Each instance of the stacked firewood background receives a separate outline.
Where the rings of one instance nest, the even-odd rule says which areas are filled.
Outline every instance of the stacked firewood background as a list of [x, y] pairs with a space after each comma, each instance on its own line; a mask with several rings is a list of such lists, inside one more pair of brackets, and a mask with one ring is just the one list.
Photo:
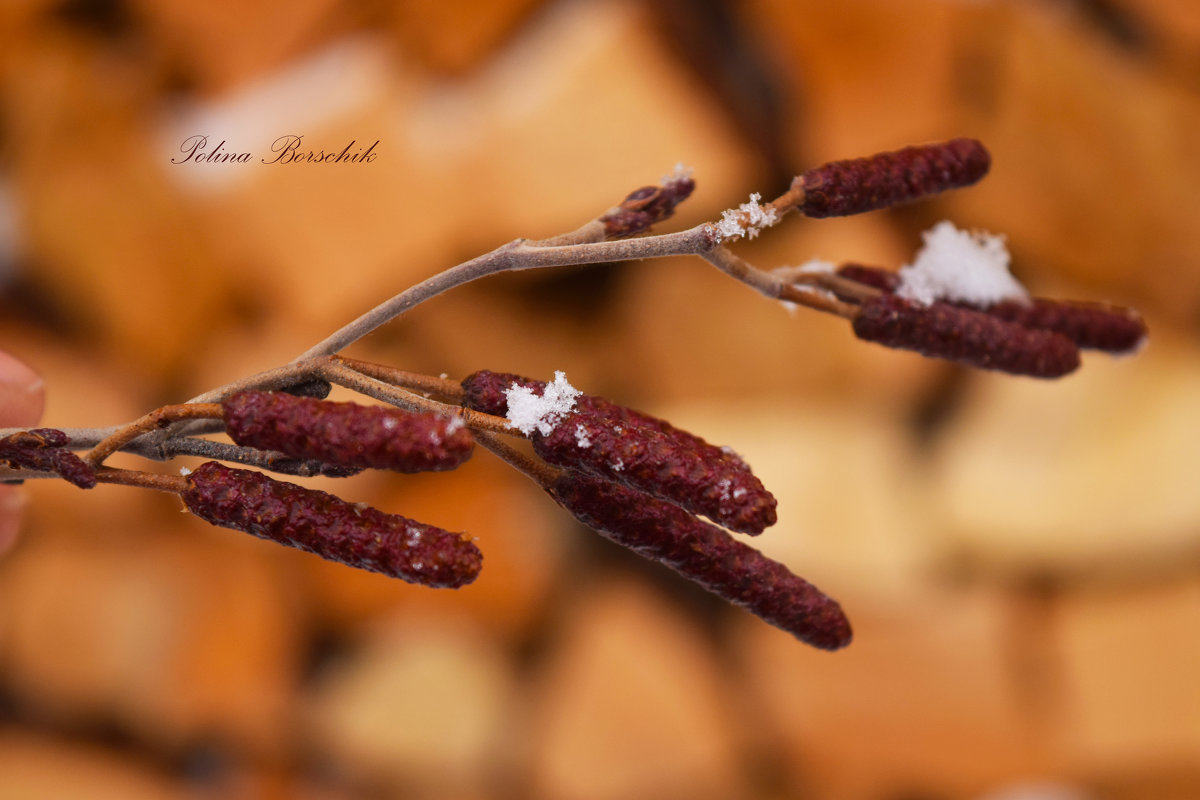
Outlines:
[[[477, 536], [487, 569], [462, 591], [414, 587], [199, 523], [171, 496], [107, 485], [86, 493], [59, 481], [27, 481], [24, 531], [0, 562], [0, 798], [689, 798], [1183, 800], [1200, 794], [1200, 12], [1193, 0], [840, 0], [506, 0], [488, 3], [261, 0], [232, 4], [106, 0], [25, 0], [0, 7], [0, 346], [45, 376], [48, 426], [112, 425], [292, 358], [384, 297], [516, 237], [543, 238], [571, 230], [682, 163], [694, 168], [696, 192], [659, 231], [711, 221], [752, 193], [779, 194], [794, 174], [827, 161], [964, 135], [986, 143], [994, 163], [981, 184], [913, 206], [838, 220], [792, 220], [734, 248], [762, 268], [825, 259], [899, 268], [939, 219], [1006, 235], [1016, 274], [1035, 292], [1136, 306], [1150, 325], [1149, 345], [1131, 359], [1087, 354], [1079, 372], [1054, 382], [975, 372], [856, 341], [842, 320], [766, 301], [693, 258], [498, 275], [435, 299], [351, 349], [359, 357], [455, 379], [482, 368], [548, 378], [563, 369], [576, 387], [664, 417], [742, 455], [779, 499], [779, 523], [754, 543], [839, 598], [855, 625], [854, 644], [834, 654], [817, 651], [584, 531], [528, 482], [483, 453], [450, 476], [363, 475], [336, 483], [339, 495]], [[295, 152], [346, 152], [338, 164], [286, 158], [287, 137], [301, 137]]]

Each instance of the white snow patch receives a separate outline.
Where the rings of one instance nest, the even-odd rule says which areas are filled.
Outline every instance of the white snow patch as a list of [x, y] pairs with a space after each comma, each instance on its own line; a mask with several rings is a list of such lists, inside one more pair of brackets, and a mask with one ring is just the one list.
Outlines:
[[741, 204], [737, 209], [728, 209], [723, 212], [721, 221], [715, 225], [719, 240], [723, 241], [743, 237], [754, 239], [761, 230], [778, 222], [778, 215], [773, 207], [761, 205], [761, 195], [757, 193], [750, 194], [749, 202]]
[[942, 221], [923, 234], [924, 244], [911, 265], [904, 266], [899, 272], [901, 283], [895, 294], [925, 306], [939, 300], [964, 302], [986, 307], [1005, 300], [1029, 302], [1029, 293], [1009, 272], [1010, 257], [1002, 236], [984, 232], [959, 230], [950, 221]]
[[562, 371], [556, 371], [554, 380], [547, 384], [541, 396], [535, 394], [533, 390], [522, 386], [514, 382], [510, 388], [505, 390], [507, 401], [507, 418], [511, 427], [526, 435], [530, 435], [536, 430], [543, 435], [549, 435], [563, 418], [567, 414], [575, 407], [575, 399], [582, 393], [570, 384]]

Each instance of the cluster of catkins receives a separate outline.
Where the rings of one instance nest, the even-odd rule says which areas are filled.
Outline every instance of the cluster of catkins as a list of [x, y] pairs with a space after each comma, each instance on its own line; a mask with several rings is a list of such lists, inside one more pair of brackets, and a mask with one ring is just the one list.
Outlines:
[[[535, 454], [556, 469], [543, 478], [546, 491], [577, 519], [615, 541], [664, 564], [809, 643], [831, 649], [846, 645], [851, 637], [848, 622], [836, 603], [777, 563], [734, 539], [725, 529], [696, 517], [699, 513], [732, 530], [755, 535], [775, 522], [775, 500], [740, 458], [666, 422], [595, 397], [578, 396], [573, 409], [546, 430], [530, 433]], [[466, 537], [342, 501], [330, 495], [270, 479], [261, 474], [208, 463], [190, 474], [183, 500], [194, 513], [212, 523], [250, 532], [349, 564], [432, 586], [463, 586], [474, 579], [482, 566], [479, 550]], [[240, 444], [345, 466], [410, 471], [454, 469], [470, 456], [475, 441], [461, 417], [324, 401], [278, 393], [244, 392], [225, 402], [225, 423], [230, 436]], [[481, 370], [462, 381], [464, 408], [501, 417], [507, 415], [508, 392], [516, 385], [542, 394], [546, 383]]]
[[[727, 530], [756, 535], [776, 521], [775, 500], [738, 456], [660, 420], [596, 397], [581, 395], [555, 425], [530, 434], [533, 450], [547, 468], [538, 477], [551, 497], [582, 523], [642, 555], [665, 565], [817, 648], [836, 649], [849, 643], [851, 628], [839, 605], [783, 566], [734, 538]], [[349, 565], [431, 587], [461, 587], [475, 580], [483, 564], [480, 550], [468, 537], [247, 470], [211, 461], [186, 474], [180, 496], [190, 512], [214, 525], [239, 530]], [[455, 469], [471, 456], [476, 440], [460, 414], [414, 413], [388, 407], [336, 402], [278, 392], [246, 391], [230, 397], [222, 405], [226, 432], [237, 444], [332, 466], [328, 474], [348, 474], [366, 468], [410, 472]], [[14, 466], [57, 472], [83, 486], [96, 483], [87, 464], [62, 447], [67, 441], [58, 431], [40, 431], [0, 439], [0, 457]], [[462, 381], [464, 408], [501, 417], [507, 414], [507, 391], [517, 386], [542, 394], [546, 383], [481, 370]]]
[[858, 338], [976, 367], [1039, 378], [1057, 378], [1076, 370], [1080, 364], [1079, 349], [1093, 349], [1121, 355], [1138, 349], [1146, 337], [1146, 327], [1141, 317], [1129, 308], [1093, 303], [1034, 298], [1027, 301], [1007, 300], [984, 305], [942, 300], [924, 305], [896, 294], [901, 278], [893, 271], [847, 263], [839, 268], [836, 274], [858, 285], [876, 290], [864, 299], [858, 291], [850, 300], [862, 303], [852, 321], [853, 331]]
[[[1079, 367], [1079, 349], [1093, 349], [1121, 355], [1136, 350], [1146, 338], [1146, 325], [1132, 309], [1101, 304], [1033, 298], [1012, 299], [984, 304], [942, 300], [924, 304], [898, 294], [902, 278], [895, 272], [849, 263], [836, 271], [847, 282], [826, 285], [839, 299], [859, 306], [852, 314], [853, 333], [861, 339], [975, 367], [1040, 378], [1058, 378]], [[832, 162], [798, 176], [793, 188], [802, 194], [797, 209], [807, 217], [845, 216], [902, 204], [946, 190], [971, 185], [988, 173], [992, 157], [977, 140], [961, 138], [935, 144], [918, 146], [864, 158]]]

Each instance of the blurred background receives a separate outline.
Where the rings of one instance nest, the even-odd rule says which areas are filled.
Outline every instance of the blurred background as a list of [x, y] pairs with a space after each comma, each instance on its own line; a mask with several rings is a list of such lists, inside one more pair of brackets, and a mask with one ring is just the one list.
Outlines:
[[[822, 654], [579, 528], [532, 485], [484, 453], [452, 475], [362, 476], [332, 486], [341, 495], [478, 537], [486, 566], [475, 586], [456, 592], [415, 588], [199, 523], [172, 497], [110, 485], [90, 492], [34, 480], [20, 541], [0, 561], [0, 798], [624, 798], [880, 800], [1168, 800], [1200, 797], [1200, 41], [1200, 7], [1191, 0], [746, 0], [283, 1], [21, 0], [0, 5], [0, 343], [46, 377], [48, 426], [109, 426], [291, 358], [392, 292], [509, 240], [567, 232], [683, 162], [694, 168], [698, 189], [663, 231], [695, 225], [822, 162], [957, 136], [979, 137], [993, 152], [992, 174], [978, 186], [911, 207], [835, 221], [792, 219], [736, 251], [764, 268], [821, 258], [900, 267], [920, 244], [920, 232], [940, 219], [1007, 235], [1015, 271], [1035, 293], [1137, 306], [1151, 325], [1150, 345], [1133, 359], [1089, 355], [1078, 374], [1050, 383], [966, 371], [855, 341], [843, 320], [774, 305], [695, 260], [630, 263], [495, 277], [434, 300], [352, 348], [349, 354], [453, 378], [482, 367], [544, 377], [561, 368], [578, 387], [657, 414], [741, 453], [780, 499], [780, 523], [755, 543], [842, 601], [857, 630], [853, 646]], [[303, 135], [304, 149], [373, 149], [371, 162], [263, 165], [277, 138]], [[182, 143], [196, 135], [250, 163], [188, 161]]]

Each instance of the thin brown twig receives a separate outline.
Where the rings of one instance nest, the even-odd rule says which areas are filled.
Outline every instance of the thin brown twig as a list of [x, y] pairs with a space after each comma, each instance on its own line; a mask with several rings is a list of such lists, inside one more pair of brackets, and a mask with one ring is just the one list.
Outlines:
[[858, 303], [865, 302], [879, 296], [882, 292], [876, 288], [831, 272], [814, 272], [788, 276], [791, 283], [813, 285], [826, 290], [842, 298]]
[[718, 246], [701, 256], [722, 271], [770, 298], [782, 300], [820, 311], [851, 319], [857, 314], [857, 307], [852, 304], [843, 302], [825, 291], [794, 286], [791, 279], [786, 280], [777, 274], [758, 269], [736, 255], [726, 247]]
[[[335, 356], [320, 360], [320, 375], [331, 382], [386, 403], [412, 411], [426, 411], [447, 415], [457, 415], [474, 433], [483, 431], [514, 436], [522, 436], [503, 418], [431, 399], [357, 370], [352, 365], [356, 360]], [[387, 369], [381, 369], [379, 374], [387, 374]], [[364, 365], [370, 362], [356, 362]]]
[[796, 176], [788, 190], [765, 205], [775, 211], [777, 217], [781, 218], [788, 213], [795, 211], [804, 203], [805, 193], [803, 182], [803, 176]]
[[136, 439], [151, 432], [156, 432], [177, 421], [200, 419], [219, 419], [223, 417], [223, 409], [219, 403], [191, 403], [164, 406], [149, 413], [116, 431], [99, 442], [82, 459], [94, 468], [100, 466], [107, 457], [121, 449]]
[[338, 353], [364, 336], [423, 302], [446, 291], [487, 276], [505, 272], [700, 253], [706, 248], [709, 238], [702, 225], [682, 232], [615, 241], [578, 241], [572, 233], [539, 242], [518, 239], [476, 258], [446, 270], [388, 299], [328, 336], [292, 362], [298, 364], [312, 358]]
[[460, 403], [464, 393], [459, 382], [445, 378], [426, 375], [398, 369], [385, 365], [339, 355], [329, 357], [330, 362], [341, 364], [359, 373], [396, 386], [431, 397], [435, 397], [447, 403]]
[[843, 302], [823, 289], [805, 285], [784, 284], [778, 299], [840, 316], [847, 319], [853, 319], [859, 312], [859, 308], [856, 304]]
[[179, 494], [186, 490], [188, 486], [187, 480], [181, 476], [169, 475], [109, 467], [101, 467], [95, 470], [97, 482], [154, 489]]

